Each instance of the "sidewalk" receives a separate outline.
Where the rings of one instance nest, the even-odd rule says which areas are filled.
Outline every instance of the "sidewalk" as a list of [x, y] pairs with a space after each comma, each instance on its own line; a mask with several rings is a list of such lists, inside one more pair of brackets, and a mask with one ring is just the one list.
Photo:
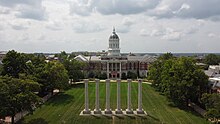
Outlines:
[[195, 104], [196, 103], [189, 102], [188, 106], [192, 108], [198, 113], [204, 117], [206, 112], [206, 111]]

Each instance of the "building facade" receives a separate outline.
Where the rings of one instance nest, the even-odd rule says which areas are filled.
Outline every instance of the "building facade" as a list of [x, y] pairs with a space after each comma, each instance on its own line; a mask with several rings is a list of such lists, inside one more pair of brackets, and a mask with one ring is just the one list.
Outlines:
[[120, 39], [115, 30], [114, 28], [113, 31], [109, 38], [109, 44], [108, 51], [107, 55], [97, 56], [87, 56], [79, 55], [74, 58], [76, 59], [83, 62], [87, 62], [89, 67], [88, 66], [88, 71], [92, 71], [101, 72], [102, 74], [105, 73], [108, 79], [121, 79], [123, 75], [126, 76], [127, 76], [129, 72], [132, 73], [136, 74], [139, 77], [146, 77], [149, 64], [156, 60], [157, 59], [153, 56], [145, 55], [143, 56], [132, 54], [131, 53], [127, 55], [121, 55], [120, 50]]

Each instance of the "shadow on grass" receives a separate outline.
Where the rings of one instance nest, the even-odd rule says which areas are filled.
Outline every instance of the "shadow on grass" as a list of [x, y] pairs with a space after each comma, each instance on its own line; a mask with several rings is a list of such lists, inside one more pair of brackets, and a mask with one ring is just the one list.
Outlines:
[[202, 117], [203, 119], [203, 116], [198, 113], [191, 108], [190, 107], [182, 106], [178, 106], [171, 102], [169, 102], [168, 105], [169, 106], [173, 108], [177, 108], [184, 111], [192, 114], [196, 116]]
[[52, 98], [48, 101], [50, 102], [46, 102], [45, 105], [50, 105], [57, 106], [62, 105], [63, 106], [70, 103], [74, 100], [74, 96], [67, 94], [64, 93], [60, 93], [56, 95], [57, 96]]
[[72, 84], [71, 87], [74, 88], [84, 88], [84, 84], [82, 83], [78, 83], [80, 84]]
[[31, 119], [31, 120], [27, 122], [23, 122], [23, 120], [20, 121], [16, 124], [48, 124], [50, 123], [45, 120], [46, 119], [40, 118], [33, 118], [35, 119]]

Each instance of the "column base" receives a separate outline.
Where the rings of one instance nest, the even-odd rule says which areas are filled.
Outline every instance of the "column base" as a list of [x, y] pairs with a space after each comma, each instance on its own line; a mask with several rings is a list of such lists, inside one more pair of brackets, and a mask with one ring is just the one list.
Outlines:
[[94, 109], [94, 112], [92, 113], [97, 114], [102, 114], [101, 109]]
[[142, 109], [138, 109], [136, 110], [137, 114], [145, 114], [145, 111]]
[[115, 114], [123, 114], [122, 110], [120, 109], [116, 109], [115, 112]]
[[133, 114], [135, 113], [131, 110], [133, 109], [126, 109], [126, 114]]
[[107, 109], [109, 110], [105, 109], [104, 114], [112, 114], [112, 113], [111, 109]]
[[80, 112], [80, 116], [90, 116], [91, 115], [91, 111], [89, 110], [85, 110], [84, 108], [84, 110]]

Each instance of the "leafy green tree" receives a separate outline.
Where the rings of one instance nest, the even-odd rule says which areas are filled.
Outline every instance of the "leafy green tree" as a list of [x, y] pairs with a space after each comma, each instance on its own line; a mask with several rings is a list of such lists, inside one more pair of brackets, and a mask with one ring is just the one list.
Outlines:
[[38, 79], [40, 80], [38, 81], [41, 85], [42, 83], [42, 92], [52, 92], [53, 94], [53, 90], [56, 89], [62, 90], [68, 88], [69, 83], [68, 82], [69, 80], [68, 73], [64, 66], [59, 62], [49, 62], [49, 64], [48, 62], [44, 68], [43, 72], [40, 73]]
[[205, 63], [209, 65], [218, 65], [220, 61], [220, 56], [213, 54], [207, 54], [209, 55], [205, 56]]
[[105, 73], [101, 73], [99, 77], [99, 79], [107, 79], [107, 74]]
[[201, 100], [204, 105], [205, 105], [207, 112], [206, 111], [205, 115], [207, 119], [211, 119], [216, 122], [220, 119], [220, 94], [215, 94], [217, 93], [210, 94], [204, 93], [202, 96]]
[[127, 73], [127, 78], [130, 79], [137, 79], [137, 74], [133, 72], [129, 71]]
[[120, 78], [124, 80], [127, 79], [126, 73], [123, 72], [121, 76], [123, 76]]
[[162, 55], [158, 58], [161, 60], [168, 60], [174, 58], [173, 54], [171, 53], [166, 53]]
[[33, 111], [34, 107], [39, 103], [40, 99], [34, 92], [38, 92], [40, 88], [40, 85], [32, 80], [26, 79], [19, 79], [6, 76], [4, 77], [0, 77], [0, 115], [4, 117], [7, 116], [11, 116], [12, 118], [12, 123], [14, 123], [14, 117], [16, 113], [26, 110], [27, 111]]
[[65, 51], [61, 51], [61, 53], [55, 55], [55, 57], [58, 57], [60, 61], [61, 62], [62, 62], [67, 59], [68, 59], [68, 55]]
[[72, 81], [79, 81], [79, 80], [84, 78], [84, 68], [86, 65], [85, 63], [78, 61], [74, 59], [67, 59], [63, 61], [63, 66], [64, 64], [65, 68], [68, 72], [69, 78], [72, 79], [74, 80]]
[[[151, 85], [156, 86], [157, 90], [158, 90], [162, 91], [163, 89], [163, 85], [160, 85], [162, 79], [162, 75], [161, 77], [163, 70], [164, 66], [163, 65], [166, 61], [171, 60], [170, 62], [167, 63], [171, 63], [173, 59], [174, 60], [175, 59], [171, 53], [167, 53], [162, 55], [156, 60], [156, 61], [149, 66], [148, 77], [149, 80], [153, 80], [155, 82]], [[169, 64], [167, 64], [168, 67]]]
[[3, 67], [0, 63], [0, 75], [2, 75], [3, 69]]
[[92, 71], [91, 70], [88, 74], [88, 78], [94, 78], [95, 77], [95, 73]]
[[206, 92], [208, 80], [208, 78], [201, 69], [200, 70], [198, 66], [196, 66], [195, 62], [192, 58], [186, 57], [177, 58], [171, 57], [161, 57], [151, 65], [149, 69], [149, 73], [148, 78], [153, 81], [153, 86], [159, 91], [164, 94], [172, 101], [177, 105], [188, 105], [188, 101], [190, 100], [194, 102], [199, 102], [199, 100], [204, 92]]
[[3, 75], [7, 75], [12, 76], [18, 78], [19, 73], [21, 73], [25, 72], [26, 68], [27, 70], [26, 63], [28, 61], [25, 57], [25, 54], [21, 53], [17, 53], [16, 51], [12, 50], [8, 52], [4, 58], [2, 62], [3, 62]]

